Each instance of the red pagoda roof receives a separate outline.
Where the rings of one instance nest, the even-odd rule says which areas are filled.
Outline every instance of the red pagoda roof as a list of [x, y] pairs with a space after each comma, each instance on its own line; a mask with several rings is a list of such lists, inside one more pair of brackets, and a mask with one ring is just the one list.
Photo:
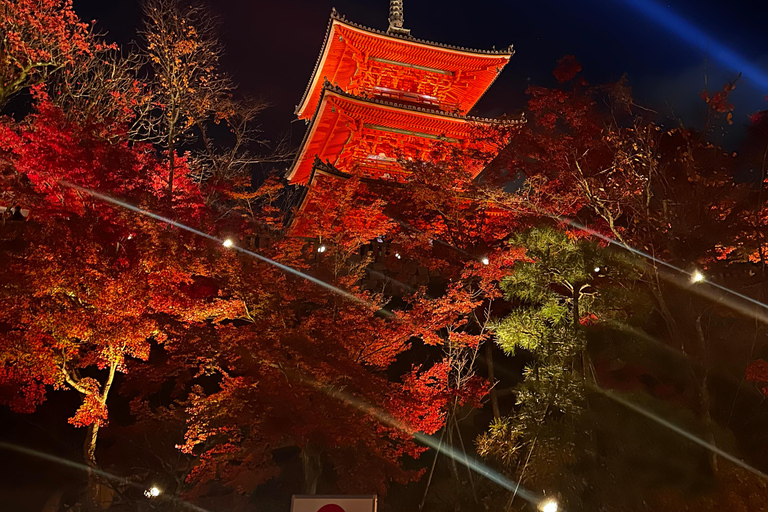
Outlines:
[[[451, 46], [417, 39], [407, 34], [387, 33], [355, 24], [344, 19], [333, 11], [324, 44], [311, 79], [303, 97], [295, 112], [301, 120], [310, 118], [318, 104], [326, 80], [354, 95], [371, 98], [382, 97], [419, 104], [446, 111], [465, 113], [471, 109], [493, 82], [514, 53], [511, 47], [501, 50], [484, 51]], [[413, 98], [398, 97], [405, 93]]]
[[[465, 149], [487, 149], [473, 137], [473, 131], [477, 126], [498, 123], [515, 124], [523, 121], [518, 120], [502, 121], [458, 115], [426, 108], [405, 105], [398, 103], [355, 96], [344, 92], [338, 88], [326, 84], [321, 90], [319, 103], [298, 153], [287, 175], [290, 183], [307, 184], [316, 157], [344, 172], [351, 172], [359, 175], [380, 177], [388, 174], [393, 177], [404, 172], [397, 159], [405, 157], [417, 160], [434, 160], [433, 152], [443, 143], [456, 144]], [[482, 169], [483, 162], [478, 162], [475, 168], [470, 169], [476, 176]]]

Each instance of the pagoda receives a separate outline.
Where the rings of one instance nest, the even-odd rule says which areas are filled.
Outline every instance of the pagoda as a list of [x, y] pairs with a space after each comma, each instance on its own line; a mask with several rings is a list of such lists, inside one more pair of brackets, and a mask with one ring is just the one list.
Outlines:
[[[409, 173], [402, 164], [405, 160], [428, 161], [445, 152], [435, 150], [447, 144], [464, 149], [489, 150], [473, 134], [477, 126], [487, 126], [500, 121], [467, 116], [469, 112], [499, 75], [514, 53], [511, 46], [502, 50], [476, 50], [417, 39], [403, 25], [403, 0], [390, 0], [389, 29], [385, 32], [351, 23], [333, 9], [321, 51], [311, 78], [294, 114], [308, 123], [308, 129], [287, 175], [289, 182], [308, 187], [299, 210], [304, 210], [307, 202], [311, 202], [312, 189], [318, 174], [335, 177], [356, 176], [370, 179], [404, 181]], [[481, 172], [483, 164], [467, 169], [474, 177]]]

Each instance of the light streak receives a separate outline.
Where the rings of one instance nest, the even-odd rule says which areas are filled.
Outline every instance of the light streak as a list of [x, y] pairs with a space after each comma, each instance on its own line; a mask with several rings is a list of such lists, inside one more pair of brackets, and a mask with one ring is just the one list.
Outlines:
[[[168, 218], [107, 195], [71, 183], [63, 180], [58, 180], [59, 184], [92, 196], [105, 202], [119, 206], [131, 211], [186, 231], [215, 242], [274, 266], [284, 272], [298, 276], [358, 304], [373, 308], [380, 309], [378, 306], [349, 292], [284, 264], [278, 262], [259, 254], [241, 247], [225, 245], [227, 241]], [[382, 309], [387, 314], [392, 315], [392, 313]]]
[[337, 389], [328, 386], [324, 386], [312, 379], [305, 378], [301, 375], [293, 373], [297, 378], [332, 397], [345, 403], [373, 417], [380, 422], [396, 429], [400, 430], [413, 436], [416, 440], [432, 449], [437, 450], [476, 473], [495, 483], [506, 490], [513, 492], [517, 490], [517, 494], [537, 508], [546, 501], [542, 496], [530, 491], [518, 483], [513, 481], [480, 461], [453, 447], [444, 443], [433, 436], [414, 431], [411, 427], [378, 408]]
[[[768, 324], [768, 305], [757, 300], [711, 281], [706, 281], [708, 286], [687, 287], [689, 290], [714, 302], [723, 304], [735, 311], [762, 322]], [[650, 254], [609, 237], [586, 226], [572, 219], [549, 213], [545, 214], [550, 217], [590, 234], [607, 243], [621, 248], [681, 275], [686, 275], [690, 283], [699, 283], [702, 279], [696, 277], [697, 270], [690, 272], [657, 258]], [[715, 290], [734, 296], [757, 307], [757, 309], [752, 309], [716, 293]], [[674, 284], [681, 285], [682, 283], [660, 272], [659, 275]]]
[[652, 0], [624, 0], [625, 3], [653, 20], [687, 43], [710, 54], [716, 60], [728, 68], [749, 78], [762, 90], [768, 90], [768, 74], [765, 70], [754, 64], [735, 51], [710, 36], [700, 28], [696, 26], [680, 15]]
[[82, 471], [94, 473], [106, 479], [141, 489], [139, 485], [126, 478], [104, 471], [98, 468], [94, 468], [82, 463], [43, 452], [22, 446], [17, 445], [0, 441], [0, 449], [11, 451], [25, 455], [55, 463]]
[[[119, 476], [91, 466], [30, 448], [0, 441], [0, 448], [61, 465], [67, 467], [79, 470], [84, 472], [96, 474], [105, 479], [113, 481], [141, 490], [142, 486], [124, 477]], [[195, 512], [210, 512], [208, 510], [181, 499], [169, 496], [162, 499], [174, 501]], [[151, 493], [153, 489], [159, 490], [157, 486], [145, 491]]]
[[718, 455], [744, 469], [764, 479], [768, 479], [768, 475], [738, 458], [702, 439], [673, 423], [642, 407], [620, 396], [612, 391], [593, 386], [593, 389], [618, 403], [672, 431], [700, 446]]

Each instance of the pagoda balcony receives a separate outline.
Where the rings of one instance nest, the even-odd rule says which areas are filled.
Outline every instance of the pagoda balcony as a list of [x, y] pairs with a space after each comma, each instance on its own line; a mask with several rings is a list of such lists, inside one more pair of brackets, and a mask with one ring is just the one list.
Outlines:
[[384, 87], [377, 86], [360, 88], [361, 96], [373, 99], [380, 99], [400, 104], [425, 108], [454, 113], [459, 112], [460, 106], [458, 102], [453, 102], [442, 100], [438, 97], [414, 92], [400, 90]]

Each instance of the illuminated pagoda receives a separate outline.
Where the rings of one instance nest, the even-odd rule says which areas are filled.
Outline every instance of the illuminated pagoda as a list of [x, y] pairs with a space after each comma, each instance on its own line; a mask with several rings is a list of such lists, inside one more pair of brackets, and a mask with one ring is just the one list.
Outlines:
[[[312, 187], [320, 175], [337, 177], [353, 175], [368, 178], [400, 181], [407, 173], [400, 163], [404, 160], [426, 161], [434, 157], [436, 148], [449, 143], [463, 149], [489, 150], [471, 136], [478, 125], [488, 125], [500, 122], [466, 115], [495, 80], [514, 53], [511, 46], [502, 50], [475, 50], [416, 39], [403, 26], [403, 0], [390, 0], [389, 28], [386, 32], [364, 27], [348, 21], [333, 9], [321, 52], [308, 86], [294, 113], [309, 124], [305, 137], [287, 174], [290, 183], [308, 187], [300, 211], [312, 200]], [[479, 163], [475, 168], [468, 169], [474, 177], [483, 170]]]

